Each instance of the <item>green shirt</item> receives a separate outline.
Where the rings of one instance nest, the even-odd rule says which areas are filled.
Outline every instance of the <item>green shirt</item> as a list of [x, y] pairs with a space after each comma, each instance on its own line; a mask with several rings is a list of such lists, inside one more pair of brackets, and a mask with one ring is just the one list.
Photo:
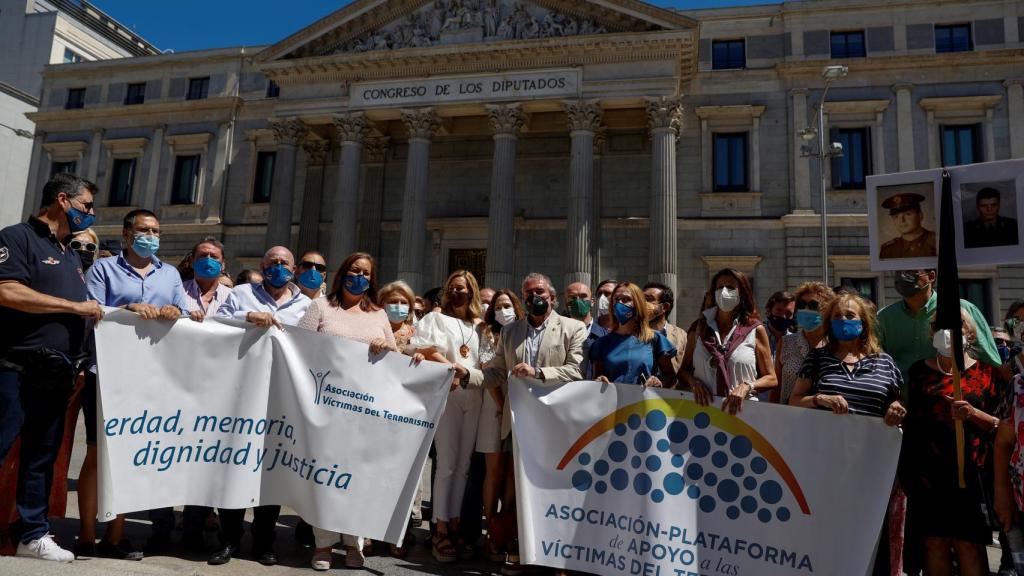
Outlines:
[[[932, 344], [931, 322], [937, 307], [937, 293], [933, 290], [931, 297], [925, 305], [915, 316], [903, 300], [892, 304], [879, 311], [877, 331], [881, 347], [894, 359], [902, 374], [906, 387], [910, 367], [919, 360], [936, 356], [936, 352]], [[961, 307], [968, 311], [976, 324], [978, 335], [975, 345], [975, 352], [978, 359], [994, 366], [1000, 366], [1002, 362], [989, 329], [988, 322], [977, 307], [967, 300], [960, 299]]]

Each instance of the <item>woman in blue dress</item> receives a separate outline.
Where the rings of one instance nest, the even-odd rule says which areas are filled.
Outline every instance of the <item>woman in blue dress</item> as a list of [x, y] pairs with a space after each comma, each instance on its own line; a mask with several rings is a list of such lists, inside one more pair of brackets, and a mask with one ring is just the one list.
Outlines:
[[590, 348], [589, 353], [595, 380], [602, 382], [630, 383], [656, 387], [673, 387], [677, 379], [671, 361], [678, 351], [663, 334], [650, 328], [649, 322], [651, 314], [640, 287], [630, 282], [624, 282], [617, 285], [611, 298], [611, 331], [596, 341]]

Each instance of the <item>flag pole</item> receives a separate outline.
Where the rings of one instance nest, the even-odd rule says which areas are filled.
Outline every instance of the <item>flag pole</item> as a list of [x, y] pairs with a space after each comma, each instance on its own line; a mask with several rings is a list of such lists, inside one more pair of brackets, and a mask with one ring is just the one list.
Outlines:
[[[959, 487], [964, 490], [966, 486], [964, 473], [965, 461], [964, 463], [965, 448], [964, 423], [962, 420], [954, 419], [956, 439], [956, 449]], [[958, 362], [954, 359], [952, 366], [952, 375], [954, 391], [954, 401], [961, 401], [963, 397], [961, 383], [961, 374], [958, 366]]]

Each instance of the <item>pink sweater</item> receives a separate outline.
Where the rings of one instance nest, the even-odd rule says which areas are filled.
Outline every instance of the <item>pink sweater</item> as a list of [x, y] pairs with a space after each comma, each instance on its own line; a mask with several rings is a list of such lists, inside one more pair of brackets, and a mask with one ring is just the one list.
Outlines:
[[333, 335], [369, 344], [373, 341], [382, 338], [386, 339], [390, 347], [395, 348], [395, 341], [387, 315], [383, 310], [379, 310], [368, 312], [361, 309], [358, 305], [352, 307], [347, 310], [340, 307], [331, 305], [328, 298], [324, 297], [313, 301], [298, 326], [305, 329]]

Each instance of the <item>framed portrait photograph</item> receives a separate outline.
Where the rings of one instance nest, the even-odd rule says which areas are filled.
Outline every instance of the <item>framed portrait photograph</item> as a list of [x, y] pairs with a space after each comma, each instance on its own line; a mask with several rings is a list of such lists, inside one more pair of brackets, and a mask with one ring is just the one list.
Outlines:
[[867, 177], [867, 188], [870, 258], [872, 270], [898, 270], [935, 267], [937, 260], [938, 240], [937, 236], [939, 195], [941, 191], [941, 170], [927, 170]]
[[957, 246], [958, 264], [962, 266], [974, 266], [1024, 263], [1024, 167], [1024, 160], [1019, 159], [962, 166], [950, 168], [955, 211], [954, 220], [958, 239]]

